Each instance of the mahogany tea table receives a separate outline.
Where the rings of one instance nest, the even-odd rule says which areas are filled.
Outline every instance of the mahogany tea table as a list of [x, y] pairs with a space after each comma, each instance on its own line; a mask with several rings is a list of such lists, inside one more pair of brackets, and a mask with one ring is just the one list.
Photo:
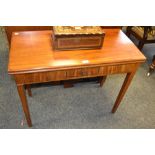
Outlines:
[[49, 30], [45, 31], [33, 31], [13, 32], [12, 35], [10, 51], [9, 57], [8, 72], [10, 74], [14, 77], [17, 87], [18, 93], [20, 97], [23, 109], [27, 122], [28, 126], [31, 127], [32, 123], [29, 109], [25, 92], [25, 88], [27, 88], [30, 96], [31, 96], [31, 92], [29, 86], [30, 84], [47, 82], [54, 81], [68, 80], [92, 77], [105, 77], [101, 78], [100, 85], [103, 85], [107, 75], [113, 74], [117, 74], [126, 73], [126, 77], [122, 86], [112, 109], [113, 114], [117, 109], [131, 82], [137, 70], [141, 63], [145, 62], [145, 57], [123, 32], [119, 29], [104, 29], [105, 37], [102, 49], [93, 50], [59, 51], [54, 51], [52, 47], [52, 38], [51, 40], [52, 31]]

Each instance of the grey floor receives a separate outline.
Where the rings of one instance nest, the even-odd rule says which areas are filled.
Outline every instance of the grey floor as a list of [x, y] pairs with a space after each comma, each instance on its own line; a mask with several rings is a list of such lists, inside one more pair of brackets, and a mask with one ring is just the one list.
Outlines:
[[[94, 128], [100, 129], [109, 128], [155, 128], [155, 72], [149, 77], [145, 76], [148, 70], [148, 64], [150, 64], [153, 54], [155, 54], [155, 44], [145, 45], [142, 51], [148, 59], [146, 63], [141, 66], [135, 76], [118, 110], [115, 114], [111, 114], [110, 112], [119, 90], [124, 79], [125, 75], [110, 75], [101, 89], [95, 82], [80, 83], [76, 84], [74, 88], [63, 89], [63, 86], [55, 86], [45, 85], [38, 87], [32, 89], [33, 97], [28, 99], [33, 124], [33, 128], [61, 128], [65, 129], [72, 128]], [[22, 111], [20, 102], [14, 81], [7, 73], [8, 55], [8, 48], [5, 34], [1, 26], [0, 37], [0, 128], [6, 129], [23, 128], [28, 128], [26, 124]], [[20, 123], [23, 119], [24, 121], [23, 127]]]

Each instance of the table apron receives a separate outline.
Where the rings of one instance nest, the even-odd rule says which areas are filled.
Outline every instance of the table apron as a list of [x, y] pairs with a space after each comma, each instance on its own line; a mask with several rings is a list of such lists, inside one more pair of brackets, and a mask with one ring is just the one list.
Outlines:
[[92, 67], [94, 66], [83, 68], [76, 68], [61, 70], [52, 71], [48, 71], [40, 72], [30, 73], [14, 74], [14, 77], [17, 84], [27, 84], [38, 83], [54, 81], [66, 80], [73, 79], [83, 78], [94, 77], [103, 76], [111, 74], [128, 73], [135, 71], [139, 65], [139, 63], [129, 63], [131, 64], [126, 64], [102, 66], [98, 66]]

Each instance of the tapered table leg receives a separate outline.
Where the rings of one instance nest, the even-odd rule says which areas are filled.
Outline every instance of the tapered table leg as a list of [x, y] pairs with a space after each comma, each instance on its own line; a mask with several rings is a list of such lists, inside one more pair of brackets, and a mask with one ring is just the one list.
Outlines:
[[135, 72], [131, 72], [133, 73], [127, 73], [126, 77], [123, 84], [121, 89], [116, 100], [114, 105], [112, 109], [112, 113], [115, 113], [122, 99], [125, 94], [125, 93], [127, 90], [135, 74]]
[[102, 87], [107, 77], [108, 76], [102, 76], [104, 77], [99, 77], [99, 82], [101, 87]]
[[28, 106], [26, 97], [25, 92], [23, 85], [17, 85], [18, 94], [19, 94], [21, 101], [23, 109], [23, 111], [24, 111], [28, 126], [31, 127], [32, 127], [31, 117], [30, 116], [29, 107]]
[[29, 86], [27, 83], [26, 88], [28, 92], [28, 94], [31, 98], [32, 96], [32, 94], [30, 84]]

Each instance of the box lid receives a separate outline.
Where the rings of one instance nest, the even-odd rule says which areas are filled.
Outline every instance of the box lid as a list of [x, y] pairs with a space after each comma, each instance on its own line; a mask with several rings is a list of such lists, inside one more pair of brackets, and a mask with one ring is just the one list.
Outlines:
[[55, 36], [56, 35], [73, 35], [82, 34], [80, 35], [84, 34], [86, 35], [87, 34], [103, 34], [102, 28], [99, 26], [54, 26], [53, 28]]

